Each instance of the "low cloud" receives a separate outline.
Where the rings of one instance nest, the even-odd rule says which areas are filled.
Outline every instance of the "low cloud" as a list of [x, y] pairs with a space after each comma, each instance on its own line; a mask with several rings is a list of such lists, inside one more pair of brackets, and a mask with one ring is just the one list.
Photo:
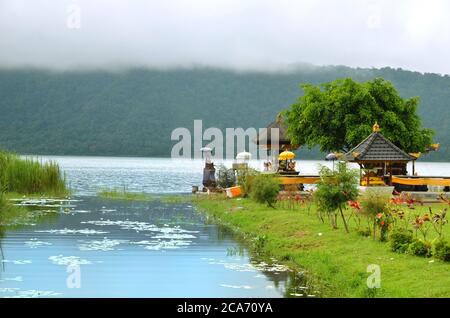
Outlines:
[[113, 68], [141, 66], [164, 68], [187, 67], [198, 65], [231, 68], [239, 70], [284, 70], [302, 63], [309, 63], [317, 65], [343, 65], [365, 67], [399, 67], [425, 72], [450, 73], [450, 66], [447, 62], [450, 51], [450, 22], [444, 15], [450, 8], [450, 2], [443, 0], [409, 0], [391, 1], [357, 0], [287, 1], [187, 0], [155, 1], [133, 0], [129, 1], [111, 0], [0, 0], [0, 67], [19, 67], [30, 66], [57, 69], [98, 68]]

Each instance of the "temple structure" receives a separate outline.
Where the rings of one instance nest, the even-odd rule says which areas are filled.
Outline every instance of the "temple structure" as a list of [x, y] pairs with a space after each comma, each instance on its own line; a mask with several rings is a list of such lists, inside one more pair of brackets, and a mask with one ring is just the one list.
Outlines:
[[[271, 152], [271, 156], [272, 160], [271, 165], [272, 165], [271, 170], [278, 171], [279, 161], [278, 156], [285, 151], [296, 150], [300, 146], [292, 145], [287, 133], [287, 124], [285, 123], [282, 115], [278, 114], [274, 122], [271, 123], [267, 126], [265, 131], [258, 135], [255, 141], [256, 144], [263, 147]], [[278, 136], [273, 135], [272, 133], [275, 132], [271, 129], [278, 131]], [[278, 150], [272, 149], [272, 144], [276, 145], [277, 149]], [[278, 138], [278, 143], [276, 142], [277, 136]]]
[[417, 157], [411, 155], [402, 150], [387, 139], [381, 134], [379, 125], [376, 122], [373, 127], [373, 131], [370, 135], [354, 148], [344, 155], [345, 161], [358, 163], [360, 167], [361, 181], [361, 185], [365, 186], [376, 185], [392, 185], [392, 175], [407, 175], [406, 167], [408, 162], [413, 162], [413, 169], [412, 173], [414, 176], [414, 163]]

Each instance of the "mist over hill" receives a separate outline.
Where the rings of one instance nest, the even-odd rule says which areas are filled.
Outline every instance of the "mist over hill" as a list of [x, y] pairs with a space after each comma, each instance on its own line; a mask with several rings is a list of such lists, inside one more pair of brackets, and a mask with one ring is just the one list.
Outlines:
[[[203, 128], [216, 127], [223, 129], [230, 127], [264, 127], [273, 120], [278, 112], [290, 106], [302, 92], [298, 84], [307, 82], [317, 84], [344, 77], [350, 77], [362, 82], [381, 76], [393, 82], [403, 97], [420, 96], [421, 100], [419, 111], [424, 127], [433, 128], [436, 132], [435, 141], [441, 143], [441, 150], [426, 156], [421, 160], [450, 161], [450, 77], [433, 74], [425, 74], [388, 68], [378, 69], [356, 69], [330, 66], [301, 68], [290, 72], [237, 72], [229, 70], [204, 68], [160, 70], [144, 69], [134, 69], [112, 72], [102, 71], [54, 72], [32, 69], [0, 69], [0, 148], [26, 154], [129, 156], [149, 156], [168, 157], [175, 142], [170, 140], [172, 129], [179, 127], [192, 129], [194, 119], [203, 119]], [[301, 158], [324, 158], [316, 151], [301, 150]]]

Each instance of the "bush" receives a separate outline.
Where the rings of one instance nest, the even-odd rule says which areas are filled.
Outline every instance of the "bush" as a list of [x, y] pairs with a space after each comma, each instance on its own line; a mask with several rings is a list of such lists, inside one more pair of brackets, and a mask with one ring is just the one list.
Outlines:
[[236, 182], [236, 178], [234, 170], [226, 168], [226, 166], [222, 165], [220, 165], [217, 172], [217, 181], [218, 185], [222, 188], [228, 188], [234, 186]]
[[262, 203], [266, 203], [273, 208], [273, 205], [276, 201], [280, 190], [280, 186], [277, 179], [273, 175], [268, 175], [260, 174], [254, 178], [250, 195], [256, 202]]
[[339, 162], [335, 171], [323, 166], [320, 168], [320, 175], [321, 179], [317, 186], [314, 196], [316, 202], [318, 206], [319, 211], [325, 212], [329, 215], [332, 227], [336, 229], [337, 227], [337, 211], [339, 210], [347, 232], [349, 231], [348, 228], [347, 223], [342, 211], [346, 206], [348, 201], [353, 201], [357, 199], [359, 193], [358, 188], [358, 172], [354, 169], [349, 169], [345, 162]]
[[442, 239], [435, 243], [433, 250], [433, 256], [438, 259], [448, 262], [450, 262], [450, 242]]
[[247, 168], [247, 169], [237, 171], [237, 184], [241, 187], [242, 195], [245, 197], [249, 196], [250, 192], [251, 192], [255, 177], [259, 175], [259, 172], [256, 170], [251, 168]]
[[415, 239], [409, 244], [408, 249], [408, 254], [426, 257], [430, 257], [432, 253], [431, 249], [432, 249], [431, 243], [423, 241], [424, 240]]
[[382, 213], [387, 213], [388, 209], [389, 195], [384, 194], [377, 191], [368, 189], [363, 195], [361, 201], [361, 213], [365, 216], [371, 220], [374, 220], [377, 214]]
[[391, 250], [398, 253], [406, 253], [408, 250], [409, 245], [413, 240], [413, 235], [411, 231], [403, 230], [395, 230], [390, 236], [390, 242]]
[[361, 215], [365, 217], [368, 223], [368, 230], [371, 231], [369, 227], [373, 227], [373, 237], [376, 238], [376, 232], [377, 224], [380, 229], [380, 240], [384, 242], [387, 238], [387, 235], [392, 219], [388, 206], [389, 196], [379, 191], [372, 189], [367, 189], [361, 199], [361, 209], [360, 211]]

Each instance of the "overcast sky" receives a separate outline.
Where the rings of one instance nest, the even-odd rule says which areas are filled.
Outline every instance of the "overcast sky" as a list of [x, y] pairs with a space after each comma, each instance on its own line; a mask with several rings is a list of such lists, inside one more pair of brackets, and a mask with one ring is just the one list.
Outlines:
[[315, 0], [276, 0], [270, 1], [254, 0], [127, 0], [0, 0], [0, 67], [36, 66], [60, 69], [129, 66], [170, 67], [200, 65], [248, 69], [269, 70], [286, 69], [298, 63], [310, 63], [318, 65], [346, 65], [356, 67], [399, 67], [423, 72], [450, 73], [450, 1], [444, 0]]

